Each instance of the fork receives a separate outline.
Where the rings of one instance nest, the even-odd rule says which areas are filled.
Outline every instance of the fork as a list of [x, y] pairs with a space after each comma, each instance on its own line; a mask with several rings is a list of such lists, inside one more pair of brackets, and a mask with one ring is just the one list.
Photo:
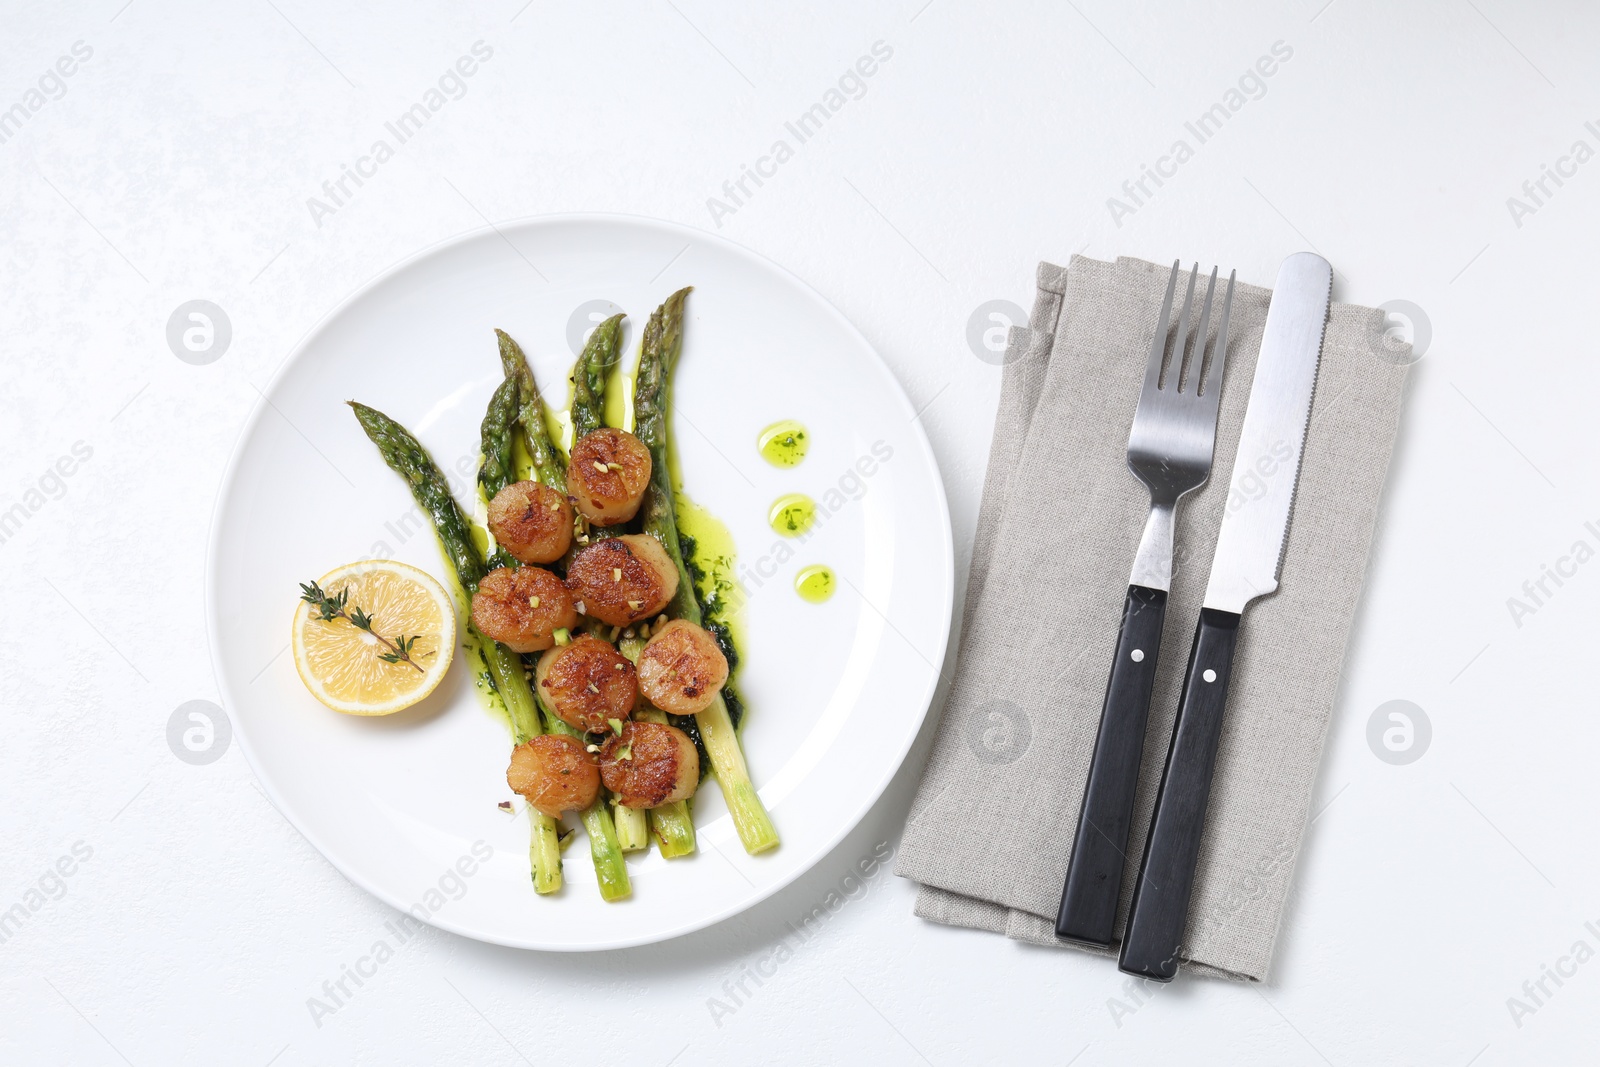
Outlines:
[[1179, 501], [1209, 480], [1236, 272], [1230, 273], [1210, 362], [1205, 357], [1218, 269], [1210, 274], [1197, 330], [1191, 341], [1190, 328], [1199, 264], [1191, 270], [1170, 360], [1167, 356], [1169, 324], [1181, 263], [1173, 262], [1129, 438], [1126, 463], [1149, 490], [1151, 507], [1132, 569], [1119, 634], [1056, 925], [1058, 938], [1102, 947], [1111, 945], [1124, 870], [1133, 805], [1173, 566], [1175, 518]]

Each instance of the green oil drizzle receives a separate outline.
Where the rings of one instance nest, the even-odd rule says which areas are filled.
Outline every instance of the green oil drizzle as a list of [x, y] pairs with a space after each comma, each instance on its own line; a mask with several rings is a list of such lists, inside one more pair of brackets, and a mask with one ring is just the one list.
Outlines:
[[694, 502], [680, 490], [674, 493], [680, 538], [687, 541], [687, 555], [692, 556], [694, 579], [707, 623], [716, 623], [727, 628], [736, 647], [745, 647], [742, 619], [743, 594], [736, 576], [736, 546], [730, 531], [724, 523], [709, 511]]
[[804, 533], [812, 527], [815, 519], [815, 502], [805, 494], [792, 493], [781, 497], [775, 501], [769, 510], [769, 523], [774, 531], [786, 537], [795, 537]]
[[834, 593], [836, 586], [835, 576], [831, 569], [824, 565], [814, 564], [801, 569], [796, 576], [795, 587], [797, 594], [804, 600], [811, 603], [819, 604], [829, 599]]
[[571, 411], [574, 400], [574, 387], [569, 373], [566, 380], [567, 391], [564, 403], [558, 406], [551, 402], [549, 395], [544, 395], [544, 413], [546, 430], [553, 447], [561, 458], [564, 465], [570, 457], [571, 449], [574, 443], [572, 439], [574, 432]]
[[782, 420], [771, 425], [762, 431], [758, 438], [758, 450], [765, 459], [774, 466], [782, 468], [791, 468], [799, 465], [805, 458], [809, 445], [808, 430], [797, 420]]
[[605, 425], [632, 433], [634, 429], [634, 395], [638, 364], [637, 357], [633, 360], [631, 369], [625, 370], [624, 348], [620, 345], [617, 361], [609, 368], [606, 380], [603, 417]]
[[[481, 706], [494, 718], [511, 730], [512, 724], [510, 712], [490, 673], [483, 643], [486, 639], [468, 623], [461, 624], [462, 648], [466, 654], [465, 667], [470, 673], [477, 698]], [[457, 620], [470, 620], [470, 599], [461, 585], [449, 558], [445, 557], [445, 570], [448, 575], [446, 585], [456, 609]], [[479, 530], [474, 525], [473, 533], [476, 538]]]
[[[742, 616], [744, 594], [736, 576], [736, 548], [730, 531], [716, 516], [687, 497], [680, 488], [675, 493], [675, 507], [681, 547], [688, 573], [702, 607], [702, 623], [715, 639], [729, 662], [729, 678], [721, 693], [736, 732], [741, 730], [745, 719], [744, 706], [736, 685], [742, 663], [740, 651], [746, 645]], [[691, 718], [671, 720], [692, 737], [701, 752], [702, 777], [710, 772], [710, 760], [699, 734], [697, 720]]]

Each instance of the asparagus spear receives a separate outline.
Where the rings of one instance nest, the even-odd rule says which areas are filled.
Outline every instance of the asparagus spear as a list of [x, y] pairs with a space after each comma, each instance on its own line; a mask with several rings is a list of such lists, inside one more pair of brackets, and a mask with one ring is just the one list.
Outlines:
[[[512, 450], [512, 428], [516, 420], [514, 400], [520, 396], [519, 381], [508, 376], [493, 394], [481, 427], [484, 464], [478, 478], [485, 493], [497, 492], [513, 475], [509, 467]], [[580, 815], [589, 837], [592, 859], [603, 899], [611, 901], [627, 897], [631, 892], [629, 877], [604, 792]], [[583, 741], [583, 735], [549, 712], [540, 699], [538, 705], [543, 711], [543, 725], [548, 732], [569, 734]], [[529, 691], [524, 666], [518, 658], [518, 675], [524, 690]], [[561, 465], [560, 457], [553, 455], [548, 462], [556, 469]], [[506, 565], [519, 566], [516, 560], [507, 558]], [[542, 410], [535, 413], [542, 426]]]
[[507, 377], [494, 391], [481, 426], [481, 441], [484, 460], [477, 476], [486, 501], [491, 500], [507, 485], [517, 480], [515, 466], [512, 429], [517, 419], [519, 392], [519, 384], [516, 379]]
[[[612, 808], [612, 816], [619, 844], [624, 853], [649, 850], [649, 839], [647, 810], [625, 806], [614, 794], [611, 798]], [[636, 709], [633, 718], [639, 718]]]
[[[473, 542], [468, 522], [451, 494], [447, 480], [422, 445], [403, 426], [377, 410], [351, 400], [350, 405], [368, 437], [375, 443], [387, 465], [406, 481], [416, 502], [431, 517], [441, 548], [457, 577], [458, 603], [470, 597], [486, 572], [484, 560]], [[468, 618], [468, 647], [479, 659], [508, 710], [515, 745], [541, 733], [541, 720], [519, 655], [478, 633]], [[533, 830], [530, 852], [535, 890], [542, 894], [553, 893], [562, 886], [559, 837], [554, 820], [529, 807]]]
[[[672, 441], [667, 421], [670, 408], [670, 376], [682, 349], [683, 306], [690, 289], [676, 291], [651, 316], [644, 332], [635, 388], [635, 434], [650, 449], [652, 461], [651, 484], [642, 510], [644, 530], [656, 536], [676, 563], [680, 584], [668, 612], [697, 625], [704, 620], [695, 589], [685, 564], [678, 534], [674, 494], [668, 461]], [[779, 837], [749, 775], [740, 742], [724, 700], [720, 696], [695, 717], [719, 784], [747, 853], [755, 854], [777, 846]]]
[[565, 470], [551, 441], [544, 415], [544, 403], [522, 350], [508, 334], [496, 329], [504, 377], [517, 381], [517, 427], [523, 432], [520, 439], [529, 458], [532, 476], [543, 484], [564, 492], [566, 487]]
[[592, 332], [574, 368], [571, 415], [574, 431], [573, 443], [604, 425], [604, 395], [607, 376], [619, 357], [623, 314], [617, 314], [600, 323]]
[[[602, 789], [595, 802], [580, 815], [591, 844], [591, 854], [602, 898], [609, 902], [627, 898], [631, 893], [631, 884], [623, 852], [611, 814], [606, 791]], [[546, 710], [546, 721], [552, 734], [566, 734], [584, 743], [585, 735]]]
[[[573, 443], [604, 425], [605, 395], [608, 377], [619, 358], [623, 314], [618, 314], [606, 319], [593, 330], [573, 368], [571, 418], [574, 431]], [[648, 848], [649, 840], [647, 819], [644, 811], [616, 803], [614, 797], [612, 813], [618, 843], [624, 852], [640, 851]], [[619, 535], [624, 532], [625, 526], [587, 528], [589, 540]]]
[[[605, 396], [608, 376], [620, 357], [621, 324], [625, 316], [619, 313], [605, 320], [594, 329], [574, 366], [572, 377], [573, 392], [570, 415], [573, 427], [573, 446], [584, 436], [604, 426]], [[583, 522], [584, 532], [590, 541], [623, 535], [626, 531], [625, 524], [591, 527], [586, 518]]]
[[613, 821], [615, 826], [619, 845], [624, 853], [648, 851], [650, 838], [649, 834], [647, 812], [642, 809], [632, 808], [622, 804], [614, 794], [611, 800]]
[[483, 560], [472, 544], [467, 520], [451, 494], [447, 480], [421, 444], [403, 427], [380, 411], [354, 401], [348, 401], [367, 435], [379, 449], [386, 464], [406, 481], [416, 502], [430, 517], [443, 552], [466, 592], [473, 593], [486, 570]]
[[[691, 854], [696, 851], [697, 846], [695, 829], [690, 812], [688, 799], [659, 806], [646, 812], [650, 830], [656, 838], [663, 858], [669, 859]], [[635, 720], [664, 724], [668, 723], [668, 717], [641, 696], [633, 714]], [[645, 643], [643, 637], [623, 637], [619, 645], [620, 652], [631, 661], [636, 663]], [[632, 810], [619, 806], [617, 811]]]

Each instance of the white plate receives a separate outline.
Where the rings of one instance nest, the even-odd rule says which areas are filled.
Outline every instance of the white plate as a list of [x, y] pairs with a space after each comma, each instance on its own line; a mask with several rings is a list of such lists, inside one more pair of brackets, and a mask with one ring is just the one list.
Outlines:
[[[923, 720], [943, 661], [952, 603], [953, 557], [947, 508], [934, 458], [907, 398], [863, 336], [806, 284], [747, 250], [699, 231], [626, 216], [567, 216], [513, 223], [451, 240], [408, 260], [352, 296], [311, 331], [268, 388], [237, 444], [214, 514], [207, 573], [209, 638], [224, 701], [244, 753], [277, 806], [344, 875], [394, 907], [461, 935], [513, 947], [593, 951], [663, 940], [726, 918], [774, 893], [817, 862], [861, 819], [894, 775]], [[629, 313], [628, 361], [646, 317], [670, 292], [694, 284], [675, 390], [676, 431], [686, 491], [730, 526], [749, 585], [740, 687], [750, 711], [742, 736], [752, 775], [784, 842], [756, 858], [744, 854], [715, 783], [708, 781], [694, 802], [701, 852], [669, 863], [653, 851], [630, 857], [633, 898], [613, 905], [600, 901], [582, 831], [565, 854], [565, 889], [541, 899], [529, 882], [527, 818], [502, 813], [509, 734], [477, 701], [460, 655], [439, 689], [421, 705], [387, 719], [362, 719], [329, 712], [306, 692], [285, 649], [300, 583], [364, 556], [402, 559], [443, 578], [446, 567], [402, 480], [387, 469], [343, 402], [354, 397], [385, 411], [416, 433], [441, 466], [471, 473], [485, 402], [500, 377], [493, 327], [503, 328], [521, 343], [548, 398], [560, 405], [573, 357], [566, 337], [575, 308], [598, 298]], [[795, 490], [839, 506], [803, 545], [777, 536], [765, 521], [770, 503]], [[810, 455], [797, 469], [776, 470], [757, 454], [758, 431], [782, 418], [799, 418], [812, 432]], [[792, 589], [796, 570], [814, 561], [830, 565], [842, 580], [826, 605], [808, 605]]]

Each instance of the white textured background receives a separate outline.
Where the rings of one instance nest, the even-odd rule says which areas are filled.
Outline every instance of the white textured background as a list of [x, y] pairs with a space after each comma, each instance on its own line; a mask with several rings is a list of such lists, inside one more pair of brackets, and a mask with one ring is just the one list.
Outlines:
[[[0, 144], [0, 514], [21, 504], [0, 546], [2, 909], [25, 908], [0, 945], [0, 1062], [21, 1064], [764, 1063], [1186, 1062], [1477, 1065], [1592, 1062], [1600, 997], [1597, 724], [1592, 664], [1600, 566], [1587, 558], [1517, 621], [1506, 604], [1581, 541], [1600, 549], [1595, 443], [1594, 237], [1600, 232], [1600, 12], [1585, 4], [1503, 0], [1250, 2], [1143, 12], [1109, 1], [985, 4], [959, 0], [739, 6], [687, 1], [398, 5], [141, 0], [34, 6], [10, 0], [0, 12], [0, 110], [21, 103]], [[1130, 989], [1107, 961], [924, 925], [910, 915], [913, 888], [880, 871], [800, 939], [789, 933], [862, 858], [895, 845], [928, 734], [875, 812], [810, 875], [740, 918], [672, 943], [596, 956], [543, 956], [478, 945], [430, 929], [407, 944], [337, 1013], [314, 1024], [305, 1002], [380, 935], [393, 913], [344, 881], [264, 800], [236, 747], [205, 767], [175, 759], [165, 725], [180, 703], [217, 698], [201, 613], [205, 537], [222, 467], [249, 409], [298, 338], [346, 294], [402, 256], [486, 221], [577, 209], [639, 213], [717, 230], [794, 270], [842, 308], [880, 349], [919, 406], [944, 470], [964, 573], [1000, 372], [967, 344], [968, 317], [989, 299], [1029, 304], [1036, 260], [1123, 254], [1220, 262], [1265, 285], [1283, 254], [1310, 246], [1336, 264], [1340, 300], [1419, 305], [1432, 335], [1414, 376], [1373, 568], [1273, 979], [1260, 989], [1189, 979], [1155, 993]], [[305, 205], [478, 40], [494, 50], [465, 89], [320, 227]], [[716, 220], [706, 205], [879, 40], [894, 52], [846, 107], [734, 213]], [[1293, 55], [1166, 184], [1118, 225], [1105, 204], [1281, 40]], [[1391, 699], [1413, 700], [1432, 721], [1432, 745], [1408, 766], [1381, 762], [1366, 743], [1368, 716]], [[181, 363], [164, 339], [172, 310], [197, 297], [223, 307], [234, 337], [214, 364]], [[1534, 201], [1521, 191], [1583, 140], [1585, 162]], [[792, 946], [772, 977], [733, 987], [787, 935]], [[59, 84], [44, 75], [79, 42], [93, 54]]]

